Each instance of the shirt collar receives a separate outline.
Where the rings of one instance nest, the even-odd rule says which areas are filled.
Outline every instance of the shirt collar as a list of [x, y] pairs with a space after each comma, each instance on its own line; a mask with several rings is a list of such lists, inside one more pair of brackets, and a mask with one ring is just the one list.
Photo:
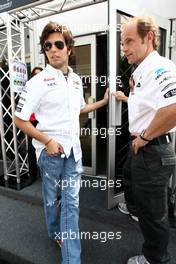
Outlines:
[[160, 56], [158, 52], [156, 51], [157, 50], [153, 51], [141, 62], [135, 70], [132, 75], [133, 75], [133, 78], [137, 77], [137, 75], [141, 73], [146, 66], [153, 62], [153, 60], [156, 60], [156, 57], [159, 56]]
[[[49, 73], [59, 76], [57, 75], [63, 75], [63, 72], [60, 70], [55, 68], [49, 64], [47, 64], [46, 69]], [[69, 66], [68, 67], [68, 75], [72, 73], [73, 73], [73, 69]]]

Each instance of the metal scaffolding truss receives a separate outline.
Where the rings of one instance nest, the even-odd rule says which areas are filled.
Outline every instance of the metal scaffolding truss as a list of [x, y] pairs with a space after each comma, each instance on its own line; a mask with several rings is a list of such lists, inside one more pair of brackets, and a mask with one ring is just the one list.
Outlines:
[[15, 60], [24, 62], [25, 55], [24, 46], [24, 24], [18, 20], [15, 20], [10, 14], [5, 14], [3, 17], [3, 24], [0, 28], [0, 56], [1, 60], [0, 71], [0, 123], [1, 137], [2, 153], [4, 168], [4, 177], [6, 185], [8, 185], [9, 177], [15, 177], [17, 185], [20, 189], [21, 177], [28, 172], [27, 153], [25, 143], [26, 142], [24, 134], [19, 130], [15, 127], [13, 120], [13, 116], [15, 108], [15, 101], [17, 100], [18, 94], [15, 94], [11, 89], [11, 83], [12, 61]]
[[27, 7], [29, 8], [24, 9], [24, 7], [13, 11], [9, 13], [16, 18], [20, 19], [23, 23], [31, 22], [32, 21], [45, 17], [51, 16], [60, 13], [65, 12], [79, 8], [103, 2], [105, 2], [108, 0], [53, 0], [49, 1], [44, 1], [48, 3], [41, 4], [43, 5], [32, 4]]
[[[8, 186], [9, 178], [15, 178], [18, 187], [20, 188], [23, 175], [28, 174], [28, 165], [26, 141], [26, 136], [21, 131], [17, 129], [13, 121], [13, 117], [15, 109], [15, 103], [18, 98], [18, 94], [16, 94], [12, 91], [11, 86], [12, 60], [20, 61], [25, 63], [25, 42], [24, 31], [27, 26], [32, 31], [30, 22], [45, 17], [65, 12], [79, 8], [104, 2], [107, 0], [53, 0], [49, 1], [45, 0], [40, 0], [39, 3], [43, 2], [43, 4], [31, 4], [26, 7], [22, 7], [15, 10], [10, 11], [7, 13], [0, 14], [0, 131], [4, 169], [4, 179]], [[175, 137], [174, 139], [174, 147], [175, 145]]]
[[2, 149], [2, 153], [1, 155], [3, 159], [5, 185], [8, 185], [10, 179], [14, 178], [17, 184], [17, 188], [20, 189], [23, 175], [28, 175], [28, 166], [26, 136], [21, 131], [17, 129], [13, 121], [13, 117], [15, 109], [15, 102], [17, 102], [18, 94], [14, 93], [11, 88], [12, 61], [15, 60], [20, 61], [25, 63], [25, 47], [24, 30], [26, 27], [32, 30], [29, 22], [45, 17], [82, 7], [103, 2], [105, 0], [54, 0], [50, 1], [46, 0], [40, 0], [38, 6], [36, 2], [25, 7], [24, 6], [2, 14], [0, 14], [0, 132]]

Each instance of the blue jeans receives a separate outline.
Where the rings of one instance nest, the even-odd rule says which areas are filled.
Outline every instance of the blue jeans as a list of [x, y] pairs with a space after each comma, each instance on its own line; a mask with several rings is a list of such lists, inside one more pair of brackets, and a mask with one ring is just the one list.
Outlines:
[[80, 184], [82, 168], [82, 161], [75, 162], [73, 154], [73, 151], [71, 151], [69, 158], [63, 158], [59, 155], [52, 156], [47, 154], [45, 148], [41, 153], [38, 163], [41, 172], [42, 182], [42, 189], [44, 204], [44, 208], [46, 221], [48, 232], [49, 237], [54, 240], [62, 239], [62, 245], [61, 249], [62, 255], [62, 264], [81, 264], [80, 256], [81, 252], [81, 248], [79, 236], [79, 228], [78, 224], [79, 218], [79, 196]]

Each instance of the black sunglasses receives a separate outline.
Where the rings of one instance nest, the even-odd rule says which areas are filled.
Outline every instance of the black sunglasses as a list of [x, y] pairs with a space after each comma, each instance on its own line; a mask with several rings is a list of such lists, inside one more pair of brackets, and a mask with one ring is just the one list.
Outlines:
[[53, 45], [57, 46], [55, 47], [61, 50], [64, 48], [65, 44], [63, 41], [56, 41], [53, 43], [52, 43], [48, 41], [46, 41], [43, 46], [44, 51], [49, 51], [52, 47]]

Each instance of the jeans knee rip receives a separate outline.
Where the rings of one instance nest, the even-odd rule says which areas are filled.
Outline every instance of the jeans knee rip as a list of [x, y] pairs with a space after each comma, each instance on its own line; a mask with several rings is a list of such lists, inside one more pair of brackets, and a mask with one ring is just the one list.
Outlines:
[[54, 206], [59, 207], [59, 206], [61, 202], [60, 200], [55, 199], [55, 200], [50, 202], [50, 201], [45, 205], [49, 207], [50, 207]]
[[50, 175], [46, 172], [45, 171], [44, 177], [50, 179], [51, 179]]

